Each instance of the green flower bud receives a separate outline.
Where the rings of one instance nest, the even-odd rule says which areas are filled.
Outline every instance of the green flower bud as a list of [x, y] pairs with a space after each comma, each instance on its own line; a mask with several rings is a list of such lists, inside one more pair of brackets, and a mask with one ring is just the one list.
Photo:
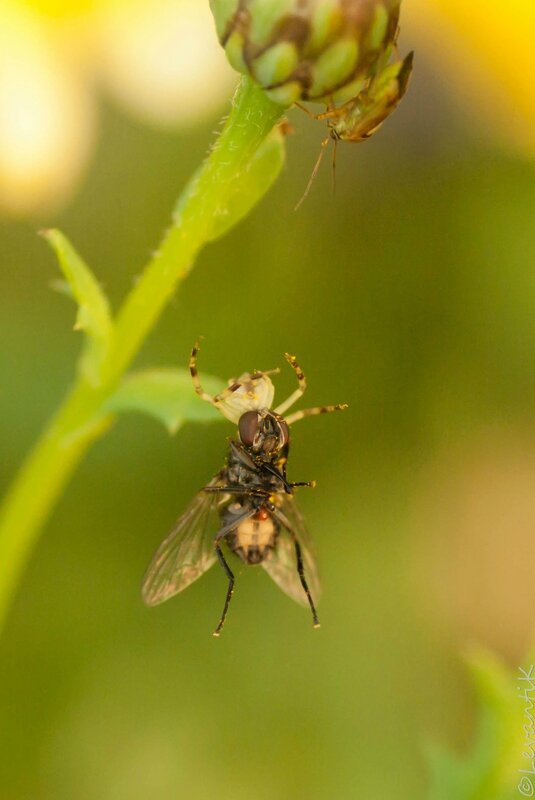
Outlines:
[[250, 76], [265, 89], [269, 97], [275, 102], [287, 107], [297, 101], [343, 102], [358, 93], [375, 71], [376, 66], [392, 49], [398, 26], [400, 0], [210, 0], [220, 41], [232, 66], [238, 71]]

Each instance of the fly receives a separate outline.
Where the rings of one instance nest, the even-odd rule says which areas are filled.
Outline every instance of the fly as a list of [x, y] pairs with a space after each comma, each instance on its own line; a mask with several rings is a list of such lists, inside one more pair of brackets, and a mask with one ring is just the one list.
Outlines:
[[[317, 120], [326, 120], [329, 132], [321, 144], [321, 150], [304, 193], [296, 207], [296, 211], [307, 196], [318, 171], [327, 146], [333, 141], [333, 177], [335, 170], [337, 141], [345, 141], [358, 143], [365, 141], [377, 132], [387, 118], [397, 107], [406, 92], [412, 71], [414, 54], [410, 52], [404, 59], [390, 63], [392, 47], [381, 60], [374, 75], [366, 82], [361, 91], [352, 98], [338, 107], [331, 103], [324, 112], [312, 116]], [[302, 110], [311, 115], [305, 107], [297, 104]]]
[[295, 503], [294, 490], [296, 486], [313, 486], [311, 482], [288, 482], [286, 471], [290, 440], [290, 425], [305, 417], [345, 409], [346, 404], [317, 407], [294, 412], [285, 418], [284, 413], [305, 393], [306, 379], [295, 357], [285, 353], [286, 359], [296, 374], [298, 386], [286, 400], [273, 409], [274, 387], [269, 375], [279, 371], [244, 373], [239, 379], [231, 379], [222, 393], [212, 396], [203, 390], [197, 371], [198, 342], [192, 350], [189, 366], [195, 390], [201, 398], [215, 406], [225, 417], [238, 426], [237, 437], [230, 441], [225, 465], [195, 497], [157, 551], [143, 579], [142, 594], [145, 603], [150, 606], [162, 603], [186, 588], [218, 561], [225, 572], [228, 584], [223, 611], [213, 635], [219, 636], [225, 621], [236, 580], [222, 548], [223, 543], [247, 565], [261, 565], [284, 592], [297, 602], [310, 608], [315, 628], [320, 626], [314, 602], [319, 599], [320, 585], [312, 544], [303, 519]]

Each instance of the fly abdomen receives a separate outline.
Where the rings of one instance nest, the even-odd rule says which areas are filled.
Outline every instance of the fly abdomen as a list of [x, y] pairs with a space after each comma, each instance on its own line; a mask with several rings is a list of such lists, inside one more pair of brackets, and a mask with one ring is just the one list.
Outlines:
[[226, 537], [230, 549], [240, 557], [245, 563], [252, 565], [261, 563], [275, 546], [278, 533], [278, 525], [271, 515], [264, 509], [260, 509], [254, 516], [244, 521]]

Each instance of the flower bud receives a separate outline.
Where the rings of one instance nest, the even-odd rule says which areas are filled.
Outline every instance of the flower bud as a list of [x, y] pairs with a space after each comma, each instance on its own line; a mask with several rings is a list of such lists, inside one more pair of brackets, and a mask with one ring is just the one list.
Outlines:
[[368, 78], [373, 74], [375, 65], [392, 47], [397, 32], [400, 0], [210, 0], [218, 35], [231, 64], [237, 71], [250, 76], [263, 87], [274, 102], [288, 107], [297, 101], [344, 101], [358, 93]]

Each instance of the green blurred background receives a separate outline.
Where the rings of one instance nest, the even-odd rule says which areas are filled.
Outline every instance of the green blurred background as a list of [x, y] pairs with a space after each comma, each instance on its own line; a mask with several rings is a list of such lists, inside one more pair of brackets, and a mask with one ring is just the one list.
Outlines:
[[[292, 209], [306, 185], [324, 130], [295, 111], [285, 173], [258, 209], [225, 239], [207, 248], [140, 354], [138, 365], [185, 366], [195, 337], [205, 335], [199, 368], [224, 379], [247, 369], [283, 367], [276, 383], [279, 398], [294, 385], [283, 351], [296, 352], [308, 378], [307, 404], [349, 402], [346, 413], [303, 421], [294, 430], [290, 475], [295, 480], [317, 479], [317, 488], [298, 497], [317, 547], [324, 587], [320, 631], [313, 631], [308, 612], [287, 599], [261, 570], [238, 568], [237, 592], [221, 640], [210, 636], [223, 602], [226, 581], [217, 567], [181, 596], [156, 610], [143, 607], [139, 594], [140, 579], [153, 551], [192, 496], [222, 464], [229, 423], [185, 427], [173, 439], [150, 418], [126, 415], [85, 460], [53, 515], [27, 569], [0, 648], [1, 800], [136, 800], [143, 798], [350, 798], [411, 800], [427, 797], [426, 741], [443, 741], [464, 749], [471, 739], [475, 707], [460, 655], [472, 643], [489, 647], [516, 668], [533, 640], [535, 487], [534, 162], [490, 136], [453, 98], [463, 70], [445, 80], [431, 60], [421, 57], [407, 98], [380, 134], [363, 147], [339, 147], [336, 194], [332, 198], [327, 164], [298, 214]], [[100, 97], [101, 133], [89, 170], [76, 195], [58, 212], [0, 221], [1, 484], [5, 487], [71, 381], [80, 335], [72, 332], [73, 307], [48, 285], [58, 276], [52, 255], [34, 232], [45, 223], [62, 228], [96, 271], [116, 308], [158, 240], [179, 190], [207, 150], [219, 112], [181, 131], [145, 126]]]

